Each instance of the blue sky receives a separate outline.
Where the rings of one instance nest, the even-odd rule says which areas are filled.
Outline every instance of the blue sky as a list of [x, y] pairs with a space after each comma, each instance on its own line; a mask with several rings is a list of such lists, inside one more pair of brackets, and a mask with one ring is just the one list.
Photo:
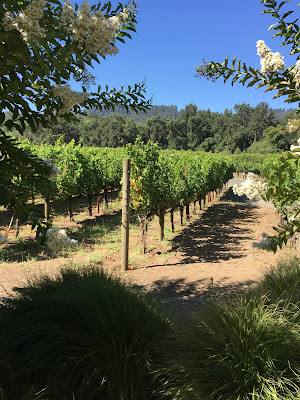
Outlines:
[[[273, 31], [268, 32], [269, 25], [277, 21], [269, 15], [260, 13], [265, 9], [259, 0], [217, 0], [213, 1], [195, 0], [138, 0], [139, 11], [137, 15], [137, 33], [133, 33], [132, 40], [127, 40], [125, 44], [118, 45], [120, 52], [114, 57], [109, 56], [94, 68], [93, 73], [97, 78], [97, 84], [118, 87], [139, 82], [146, 78], [147, 98], [153, 97], [153, 104], [162, 105], [176, 105], [180, 111], [188, 103], [194, 103], [201, 109], [222, 112], [227, 108], [232, 110], [234, 105], [245, 102], [253, 106], [263, 101], [268, 103], [272, 108], [282, 108], [297, 107], [296, 103], [290, 105], [284, 102], [284, 98], [273, 100], [272, 92], [264, 93], [264, 89], [246, 88], [237, 83], [232, 87], [228, 81], [225, 85], [221, 79], [215, 83], [195, 78], [194, 65], [200, 65], [203, 59], [222, 62], [228, 54], [230, 60], [234, 55], [250, 66], [260, 69], [260, 60], [256, 50], [256, 40], [264, 40], [273, 52], [279, 51], [285, 58], [286, 65], [295, 64], [295, 59], [288, 55], [288, 46], [280, 47], [281, 42], [279, 38], [272, 39]], [[282, 9], [286, 11], [290, 9], [296, 10], [294, 15], [299, 14], [298, 0], [293, 0]], [[97, 3], [93, 0], [89, 4]], [[112, 0], [113, 5], [118, 4]]]

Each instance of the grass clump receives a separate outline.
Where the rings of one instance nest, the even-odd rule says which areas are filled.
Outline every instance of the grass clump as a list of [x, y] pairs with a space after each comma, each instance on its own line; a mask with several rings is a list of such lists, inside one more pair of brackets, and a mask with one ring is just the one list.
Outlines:
[[145, 300], [142, 296], [119, 280], [94, 267], [75, 270], [65, 268], [57, 278], [42, 277], [29, 284], [14, 297], [3, 300], [0, 306], [0, 386], [4, 392], [5, 400], [32, 400], [33, 398], [47, 400], [83, 400], [106, 399], [121, 400], [150, 399], [156, 384], [153, 373], [159, 363], [164, 345], [169, 333], [169, 322], [158, 310], [155, 305]]
[[164, 396], [169, 399], [184, 400], [192, 399], [206, 400], [300, 400], [299, 374], [300, 368], [300, 316], [299, 287], [300, 267], [298, 259], [280, 265], [268, 273], [257, 287], [248, 293], [218, 303], [213, 301], [202, 311], [198, 313], [180, 328], [178, 337], [171, 346], [169, 362], [163, 371], [165, 378]]
[[266, 273], [264, 277], [258, 285], [250, 293], [251, 296], [258, 296], [266, 293], [270, 301], [271, 302], [276, 302], [279, 298], [287, 303], [285, 304], [300, 305], [300, 258], [294, 258], [289, 260], [279, 262], [277, 266]]

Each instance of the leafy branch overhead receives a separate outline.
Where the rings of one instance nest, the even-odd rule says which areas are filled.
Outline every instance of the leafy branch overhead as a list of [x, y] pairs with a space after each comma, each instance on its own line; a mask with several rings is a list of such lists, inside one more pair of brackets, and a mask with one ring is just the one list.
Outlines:
[[[59, 0], [36, 0], [20, 2], [5, 0], [0, 6], [0, 29], [1, 33], [0, 54], [0, 125], [10, 129], [14, 128], [22, 132], [27, 124], [35, 131], [39, 125], [45, 126], [56, 122], [58, 114], [67, 119], [87, 108], [107, 109], [119, 103], [127, 109], [146, 111], [150, 105], [150, 101], [145, 99], [145, 83], [136, 84], [131, 88], [111, 89], [98, 87], [96, 91], [87, 93], [88, 84], [93, 81], [87, 71], [87, 67], [92, 67], [93, 62], [99, 63], [108, 55], [115, 55], [118, 51], [116, 43], [131, 38], [131, 32], [135, 32], [136, 14], [136, 7], [135, 3], [124, 6], [120, 3], [113, 11], [111, 2], [90, 7], [87, 2], [83, 3], [80, 9], [76, 6], [72, 8], [71, 3], [65, 1], [63, 6]], [[81, 82], [82, 93], [69, 90], [67, 83], [73, 77]], [[62, 87], [65, 91], [57, 92], [57, 87]], [[11, 112], [11, 118], [6, 115], [7, 109]]]
[[[283, 62], [282, 56], [278, 53], [274, 53], [261, 41], [257, 41], [258, 53], [261, 57], [261, 70], [256, 68], [248, 67], [241, 60], [237, 60], [235, 56], [231, 62], [230, 62], [227, 56], [223, 63], [213, 61], [209, 62], [204, 60], [200, 66], [196, 67], [196, 77], [204, 77], [213, 81], [222, 77], [225, 82], [230, 79], [232, 85], [238, 82], [245, 86], [249, 87], [257, 85], [255, 88], [266, 87], [265, 91], [275, 90], [277, 92], [274, 97], [288, 96], [285, 101], [289, 103], [300, 102], [300, 94], [299, 90], [300, 78], [300, 65], [299, 56], [296, 64], [286, 68]], [[283, 12], [283, 8], [290, 0], [282, 1], [279, 5], [276, 1], [270, 0], [261, 0], [265, 8], [264, 13], [270, 14], [278, 21], [271, 25], [269, 29], [275, 31], [274, 37], [279, 36], [283, 39], [282, 46], [290, 45], [291, 49], [290, 54], [292, 55], [300, 53], [300, 33], [298, 19], [292, 19], [294, 11]], [[261, 51], [263, 44], [266, 51]]]
[[[42, 183], [47, 186], [50, 171], [28, 151], [24, 149], [8, 136], [8, 131], [16, 131], [22, 135], [27, 127], [33, 131], [55, 125], [62, 119], [69, 121], [91, 109], [112, 109], [117, 105], [136, 112], [148, 110], [152, 101], [145, 98], [146, 82], [136, 83], [132, 87], [116, 89], [103, 85], [93, 91], [89, 89], [95, 82], [95, 78], [89, 70], [94, 64], [105, 60], [108, 55], [114, 55], [118, 53], [117, 43], [131, 38], [131, 34], [135, 31], [137, 6], [134, 1], [125, 5], [119, 4], [113, 9], [111, 2], [90, 6], [87, 1], [82, 2], [80, 8], [67, 0], [2, 0], [0, 5], [0, 160], [2, 173], [0, 177], [0, 204], [13, 208], [17, 211], [18, 219], [23, 214], [29, 216], [30, 212], [24, 214], [30, 194], [27, 183], [30, 178], [37, 187]], [[81, 87], [80, 91], [73, 91], [69, 83], [73, 78]], [[15, 190], [17, 181], [20, 190]]]
[[[293, 19], [294, 11], [290, 10], [284, 13], [284, 7], [290, 0], [283, 1], [279, 3], [273, 0], [260, 0], [266, 9], [262, 13], [269, 14], [276, 19], [276, 23], [272, 24], [269, 29], [275, 31], [274, 37], [279, 36], [282, 40], [282, 46], [291, 46], [290, 55], [298, 57], [296, 63], [288, 67], [284, 63], [283, 58], [279, 52], [273, 53], [263, 40], [257, 40], [257, 52], [260, 57], [261, 70], [249, 67], [234, 58], [230, 64], [227, 56], [223, 63], [209, 62], [204, 61], [200, 67], [196, 67], [197, 77], [205, 77], [212, 80], [223, 78], [224, 82], [230, 79], [232, 85], [237, 82], [249, 87], [257, 84], [256, 88], [266, 87], [265, 91], [276, 91], [275, 97], [287, 96], [285, 101], [289, 103], [300, 102], [300, 32], [297, 19]], [[234, 188], [237, 194], [252, 194], [258, 191], [264, 192], [263, 197], [267, 200], [272, 200], [285, 222], [278, 227], [273, 228], [277, 233], [273, 236], [264, 235], [262, 240], [257, 245], [261, 248], [269, 248], [276, 252], [277, 246], [282, 247], [293, 234], [300, 231], [300, 193], [299, 178], [300, 172], [299, 168], [300, 138], [298, 138], [298, 145], [292, 145], [289, 153], [282, 155], [276, 160], [272, 159], [263, 172], [266, 182], [262, 184], [259, 177], [252, 178], [250, 174], [242, 186]], [[285, 131], [295, 133], [300, 131], [299, 120], [295, 119], [288, 122]], [[300, 113], [300, 107], [296, 112]]]

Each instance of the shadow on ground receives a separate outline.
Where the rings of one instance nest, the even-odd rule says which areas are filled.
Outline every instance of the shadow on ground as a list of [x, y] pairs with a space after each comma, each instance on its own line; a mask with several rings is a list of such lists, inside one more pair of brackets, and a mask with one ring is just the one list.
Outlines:
[[[121, 211], [117, 211], [83, 220], [77, 222], [77, 226], [67, 231], [68, 235], [82, 244], [89, 246], [93, 246], [96, 242], [100, 242], [104, 238], [110, 233], [115, 231], [121, 224]], [[50, 259], [54, 259], [58, 257], [66, 257], [70, 255], [70, 251], [51, 252], [46, 246], [40, 243], [40, 240], [36, 240], [29, 238], [23, 239], [25, 240], [20, 239], [16, 242], [9, 243], [2, 248], [0, 254], [0, 262], [13, 262], [40, 261]], [[136, 220], [132, 219], [131, 223], [138, 223], [137, 218]]]
[[[219, 203], [213, 204], [202, 213], [199, 219], [191, 223], [178, 234], [172, 241], [172, 251], [178, 250], [183, 257], [181, 260], [181, 264], [191, 263], [208, 262], [215, 263], [232, 259], [238, 259], [244, 257], [242, 245], [244, 241], [252, 238], [250, 229], [238, 227], [242, 223], [253, 222], [256, 218], [255, 210], [257, 207], [255, 203], [244, 196], [241, 197], [233, 194], [231, 187], [221, 198]], [[176, 265], [176, 263], [171, 263], [163, 265]]]
[[[248, 280], [234, 284], [225, 284], [226, 278], [225, 276], [223, 279], [216, 284], [214, 282], [207, 279], [202, 279], [192, 282], [188, 282], [183, 278], [172, 280], [158, 280], [154, 282], [149, 293], [146, 294], [151, 298], [158, 300], [164, 310], [169, 313], [181, 318], [199, 310], [203, 309], [208, 302], [213, 300], [217, 301], [235, 296], [241, 293], [252, 284], [255, 284], [255, 281]], [[144, 286], [135, 285], [136, 288], [145, 292]]]
[[[238, 259], [244, 257], [243, 248], [243, 242], [252, 238], [250, 229], [239, 227], [241, 223], [253, 222], [257, 217], [256, 212], [257, 204], [246, 197], [234, 195], [231, 187], [221, 198], [219, 202], [210, 206], [197, 220], [193, 222], [173, 239], [173, 249], [179, 248], [180, 254], [180, 264], [193, 263], [215, 263], [232, 259]], [[230, 297], [240, 293], [256, 281], [249, 280], [233, 284], [228, 282], [229, 277], [225, 277], [216, 283], [207, 278], [193, 281], [188, 281], [184, 278], [169, 280], [164, 279], [155, 281], [151, 287], [149, 296], [160, 300], [165, 310], [181, 317], [203, 308], [208, 301], [213, 299], [218, 301], [225, 297]], [[141, 291], [146, 289], [142, 286], [137, 286]], [[164, 265], [177, 265], [176, 262]]]

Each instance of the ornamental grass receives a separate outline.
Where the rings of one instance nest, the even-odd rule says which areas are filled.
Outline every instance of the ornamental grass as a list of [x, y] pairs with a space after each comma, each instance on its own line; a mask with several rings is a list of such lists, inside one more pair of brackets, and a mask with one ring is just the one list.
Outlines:
[[190, 399], [207, 400], [300, 400], [300, 388], [299, 384], [300, 368], [300, 303], [299, 295], [300, 283], [300, 263], [298, 259], [280, 263], [277, 268], [272, 269], [254, 289], [237, 297], [218, 302], [212, 302], [203, 310], [194, 315], [185, 325], [180, 327], [178, 334], [171, 346], [169, 360], [162, 371], [165, 382], [163, 393], [166, 399], [186, 400]]
[[31, 282], [14, 296], [3, 300], [0, 306], [0, 384], [5, 400], [30, 400], [34, 399], [49, 400], [96, 400], [100, 399], [118, 400], [151, 399], [156, 383], [153, 373], [162, 356], [162, 350], [169, 334], [170, 326], [168, 321], [153, 303], [148, 301], [133, 289], [127, 286], [118, 279], [94, 267], [75, 270], [65, 268], [57, 278], [42, 277]]

